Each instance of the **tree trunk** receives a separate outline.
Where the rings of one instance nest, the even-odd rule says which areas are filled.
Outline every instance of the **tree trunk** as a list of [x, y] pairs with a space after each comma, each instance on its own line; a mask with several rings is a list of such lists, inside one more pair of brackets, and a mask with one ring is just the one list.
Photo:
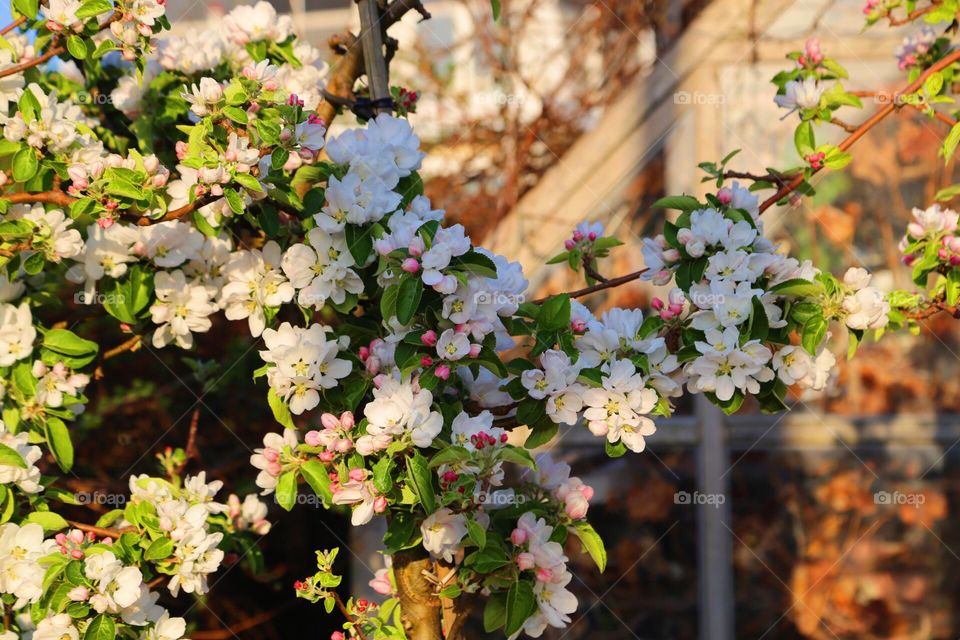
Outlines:
[[427, 553], [421, 548], [414, 548], [398, 552], [392, 556], [393, 566], [398, 592], [404, 629], [409, 640], [442, 640], [441, 613], [441, 602], [434, 594], [434, 585], [424, 577], [423, 571], [433, 573], [433, 565]]

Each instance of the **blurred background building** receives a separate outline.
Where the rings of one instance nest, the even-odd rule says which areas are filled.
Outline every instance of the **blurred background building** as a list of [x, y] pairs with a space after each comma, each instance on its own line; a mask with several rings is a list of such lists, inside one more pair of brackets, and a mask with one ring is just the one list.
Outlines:
[[[791, 398], [792, 411], [771, 418], [751, 411], [727, 419], [704, 402], [683, 406], [674, 420], [662, 422], [645, 453], [610, 461], [584, 429], [567, 430], [558, 448], [599, 496], [591, 514], [609, 546], [611, 563], [602, 577], [573, 548], [581, 607], [568, 631], [550, 637], [605, 639], [852, 638], [955, 638], [960, 636], [960, 531], [958, 525], [960, 350], [956, 321], [942, 316], [923, 324], [920, 337], [890, 335], [863, 347], [857, 359], [844, 364], [824, 394]], [[825, 52], [850, 70], [848, 89], [893, 89], [905, 83], [892, 51], [916, 27], [863, 29], [862, 0], [504, 0], [501, 22], [491, 22], [488, 0], [443, 0], [425, 3], [434, 18], [419, 24], [411, 14], [391, 32], [401, 41], [390, 79], [423, 95], [414, 120], [431, 154], [424, 170], [427, 192], [447, 214], [496, 251], [523, 262], [535, 295], [577, 288], [578, 281], [559, 267], [543, 267], [579, 220], [599, 220], [626, 244], [602, 268], [610, 277], [640, 268], [639, 238], [656, 233], [668, 213], [649, 206], [665, 193], [704, 193], [716, 186], [702, 183], [696, 165], [741, 149], [729, 168], [758, 173], [797, 162], [791, 134], [796, 123], [775, 108], [770, 77], [791, 64], [783, 57], [816, 34]], [[817, 176], [818, 195], [798, 205], [769, 211], [766, 229], [794, 254], [840, 274], [849, 266], [866, 266], [883, 285], [909, 287], [907, 272], [898, 264], [896, 247], [912, 206], [927, 207], [937, 190], [956, 181], [952, 162], [945, 166], [935, 153], [947, 130], [910, 110], [903, 110], [857, 143], [849, 169]], [[273, 2], [314, 46], [323, 49], [329, 35], [358, 25], [349, 0], [293, 0]], [[236, 3], [168, 0], [168, 14], [177, 29], [220, 17]], [[644, 306], [660, 292], [638, 282], [589, 301], [592, 306]], [[282, 628], [264, 624], [246, 630], [235, 624], [260, 603], [212, 615], [239, 638], [284, 637]], [[344, 522], [309, 523], [305, 548], [327, 546], [350, 530]], [[361, 587], [381, 564], [355, 539], [353, 582]], [[877, 107], [868, 101], [862, 113], [851, 109], [844, 117], [858, 123]], [[256, 443], [259, 425], [250, 425], [242, 437]], [[221, 407], [227, 422], [237, 406]], [[836, 336], [839, 355], [846, 337]]]

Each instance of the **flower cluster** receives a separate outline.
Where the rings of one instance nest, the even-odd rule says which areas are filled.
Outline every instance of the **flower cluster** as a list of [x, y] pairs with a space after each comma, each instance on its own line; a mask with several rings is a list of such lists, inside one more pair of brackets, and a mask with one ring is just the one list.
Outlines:
[[[128, 551], [110, 537], [100, 540], [93, 534], [74, 529], [45, 539], [43, 527], [34, 523], [20, 525], [8, 523], [0, 526], [0, 567], [3, 577], [0, 581], [0, 593], [11, 596], [14, 611], [33, 604], [32, 616], [17, 618], [22, 633], [32, 632], [32, 638], [68, 638], [78, 640], [81, 628], [78, 623], [91, 612], [100, 622], [101, 628], [124, 628], [134, 637], [148, 639], [178, 640], [184, 636], [187, 627], [184, 619], [171, 617], [165, 608], [157, 604], [158, 595], [147, 586], [140, 568], [123, 559], [128, 557]], [[41, 602], [45, 579], [59, 583], [58, 597], [50, 602]]]

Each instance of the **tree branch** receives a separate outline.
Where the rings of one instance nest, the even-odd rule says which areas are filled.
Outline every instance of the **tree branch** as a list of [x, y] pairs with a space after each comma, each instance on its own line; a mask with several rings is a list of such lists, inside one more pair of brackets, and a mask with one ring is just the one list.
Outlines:
[[0, 31], [0, 35], [5, 35], [20, 26], [26, 22], [26, 16], [20, 16], [20, 17], [5, 27]]
[[[333, 99], [325, 97], [317, 109], [318, 116], [329, 126], [336, 116], [338, 105], [334, 103], [339, 99], [351, 101], [355, 98], [353, 88], [356, 82], [365, 72], [365, 62], [362, 48], [359, 38], [351, 32], [333, 35], [327, 43], [339, 58], [331, 64], [331, 73], [325, 90]], [[380, 29], [385, 34], [386, 30], [401, 19], [407, 12], [414, 10], [425, 20], [432, 17], [420, 0], [393, 0], [381, 14], [379, 21]]]
[[67, 521], [71, 527], [103, 537], [107, 537], [118, 540], [123, 533], [138, 531], [135, 527], [127, 527], [118, 530], [100, 527], [94, 525], [90, 525], [70, 520]]
[[20, 192], [1, 195], [1, 197], [13, 204], [26, 203], [37, 203], [52, 204], [64, 207], [68, 207], [77, 199], [60, 190], [52, 190], [36, 193]]
[[[845, 139], [838, 145], [839, 151], [846, 151], [876, 125], [897, 109], [902, 97], [913, 93], [922, 87], [928, 77], [944, 69], [960, 59], [960, 49], [956, 49], [947, 55], [929, 68], [914, 81], [901, 90], [893, 94], [889, 103], [860, 125]], [[760, 212], [763, 212], [791, 193], [804, 182], [804, 177], [801, 173], [760, 205]], [[814, 169], [811, 173], [816, 174], [820, 169]]]

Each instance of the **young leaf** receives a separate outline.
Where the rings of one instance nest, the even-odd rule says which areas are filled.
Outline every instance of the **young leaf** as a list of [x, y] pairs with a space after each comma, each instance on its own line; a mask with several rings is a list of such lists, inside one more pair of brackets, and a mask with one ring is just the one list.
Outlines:
[[607, 553], [603, 541], [591, 525], [586, 522], [580, 522], [569, 528], [581, 541], [583, 550], [589, 554], [596, 564], [600, 572], [604, 572], [607, 561]]
[[290, 511], [296, 502], [297, 496], [297, 480], [298, 474], [294, 469], [283, 473], [279, 478], [276, 488], [276, 499], [278, 504], [285, 510]]
[[83, 636], [83, 640], [114, 640], [117, 636], [115, 623], [112, 618], [105, 614], [101, 614], [96, 616], [87, 628]]
[[49, 449], [60, 467], [64, 472], [68, 472], [72, 467], [74, 459], [74, 449], [68, 429], [62, 420], [52, 416], [47, 418], [45, 426], [45, 433]]
[[517, 581], [512, 584], [507, 594], [506, 605], [506, 619], [504, 632], [509, 637], [519, 631], [526, 619], [532, 615], [536, 607], [536, 599], [531, 584], [526, 581]]

